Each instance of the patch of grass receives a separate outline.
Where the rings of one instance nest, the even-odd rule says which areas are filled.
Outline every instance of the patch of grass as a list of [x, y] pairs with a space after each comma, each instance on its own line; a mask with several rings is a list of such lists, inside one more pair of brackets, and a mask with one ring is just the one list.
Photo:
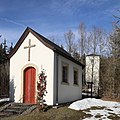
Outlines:
[[104, 107], [98, 106], [94, 106], [89, 109], [94, 110], [101, 110], [107, 108], [103, 106]]
[[105, 109], [109, 111], [113, 111], [114, 110], [109, 109]]
[[92, 107], [85, 110], [83, 111], [88, 112], [90, 112], [90, 110], [102, 110], [106, 108], [107, 107], [102, 106], [104, 107], [98, 106], [92, 106]]
[[[89, 109], [76, 111], [68, 108], [68, 106], [63, 106], [65, 107], [61, 107], [57, 109], [53, 108], [49, 108], [47, 111], [43, 112], [38, 111], [38, 109], [35, 110], [31, 113], [26, 115], [22, 115], [16, 116], [5, 118], [1, 118], [0, 120], [83, 120], [85, 118], [89, 118], [93, 116], [84, 112], [92, 110], [98, 110], [98, 109], [100, 110], [106, 108], [104, 107], [94, 106], [90, 108]], [[120, 116], [115, 114], [116, 113], [108, 113], [111, 115], [107, 118], [114, 120], [119, 120], [120, 118]], [[99, 113], [95, 116], [96, 120], [98, 118], [102, 120], [103, 119], [102, 115], [99, 114]], [[102, 119], [100, 118], [102, 117]]]
[[99, 113], [94, 117], [96, 118], [100, 118], [104, 115], [100, 115]]
[[108, 113], [111, 115], [107, 117], [110, 119], [115, 120], [120, 120], [120, 116], [117, 115], [113, 113]]
[[14, 117], [10, 117], [2, 119], [0, 120], [82, 120], [82, 119], [87, 117], [91, 117], [91, 115], [89, 114], [87, 114], [82, 111], [77, 111], [69, 109], [68, 106], [64, 106], [66, 107], [61, 107], [57, 109], [53, 108], [50, 109], [45, 112], [39, 112], [37, 109], [31, 113], [27, 115], [20, 115], [15, 117], [14, 115]]
[[104, 97], [101, 99], [107, 101], [120, 102], [120, 98], [112, 98], [108, 97]]

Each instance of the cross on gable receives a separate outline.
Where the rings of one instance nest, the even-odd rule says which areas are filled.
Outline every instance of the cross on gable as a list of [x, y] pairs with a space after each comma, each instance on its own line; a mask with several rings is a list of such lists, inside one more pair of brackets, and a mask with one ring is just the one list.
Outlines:
[[29, 39], [29, 45], [24, 47], [24, 49], [27, 49], [28, 47], [28, 61], [30, 61], [30, 52], [31, 48], [37, 46], [35, 45], [31, 45], [31, 39]]

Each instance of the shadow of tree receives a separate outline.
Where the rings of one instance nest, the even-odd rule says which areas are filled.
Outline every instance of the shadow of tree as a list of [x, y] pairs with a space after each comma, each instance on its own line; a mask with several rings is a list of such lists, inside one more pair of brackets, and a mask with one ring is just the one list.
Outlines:
[[10, 91], [9, 95], [10, 97], [10, 101], [14, 101], [15, 99], [15, 88], [16, 88], [14, 84], [14, 80], [13, 78], [10, 82]]
[[4, 63], [0, 64], [0, 98], [4, 98], [9, 97], [9, 61], [5, 61]]

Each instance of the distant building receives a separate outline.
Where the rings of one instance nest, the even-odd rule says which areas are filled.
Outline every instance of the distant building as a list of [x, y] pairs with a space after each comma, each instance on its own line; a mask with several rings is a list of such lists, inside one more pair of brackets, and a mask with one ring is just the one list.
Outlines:
[[92, 91], [93, 95], [97, 96], [98, 95], [99, 87], [99, 78], [100, 64], [100, 56], [99, 55], [91, 54], [89, 55], [87, 55], [85, 60], [86, 64], [85, 71], [85, 77], [86, 83], [88, 86], [88, 88], [91, 92], [91, 86], [90, 86], [92, 83]]

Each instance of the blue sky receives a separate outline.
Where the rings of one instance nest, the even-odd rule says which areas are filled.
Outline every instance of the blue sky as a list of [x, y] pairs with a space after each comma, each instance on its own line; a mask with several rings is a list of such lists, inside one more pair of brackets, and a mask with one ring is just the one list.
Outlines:
[[80, 22], [84, 22], [88, 28], [89, 29], [94, 25], [102, 28], [109, 32], [110, 31], [112, 30], [113, 14], [118, 13], [116, 12], [120, 7], [120, 0], [0, 0], [0, 34], [3, 36], [0, 38], [0, 42], [5, 38], [7, 39], [8, 43], [12, 42], [16, 43], [23, 32], [27, 26], [32, 28], [38, 32], [46, 37], [53, 36], [54, 36], [59, 39], [63, 39], [63, 37], [64, 33], [68, 31], [71, 28], [76, 35], [77, 33]]

